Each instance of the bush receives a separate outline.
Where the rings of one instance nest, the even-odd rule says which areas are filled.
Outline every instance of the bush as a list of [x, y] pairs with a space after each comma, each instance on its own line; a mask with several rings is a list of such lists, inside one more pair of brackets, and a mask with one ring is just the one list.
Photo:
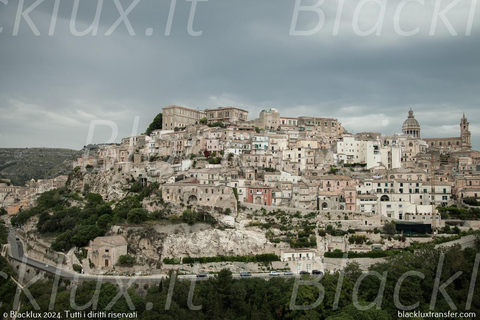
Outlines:
[[396, 226], [395, 222], [391, 221], [393, 222], [385, 223], [385, 225], [383, 227], [383, 231], [385, 234], [392, 235], [396, 234]]
[[180, 258], [164, 258], [163, 261], [164, 264], [180, 264], [181, 260]]
[[194, 210], [186, 209], [188, 210], [184, 210], [182, 214], [182, 218], [184, 222], [190, 224], [188, 225], [193, 225], [197, 220], [198, 219], [198, 215], [196, 211]]
[[480, 204], [476, 199], [477, 198], [471, 197], [467, 197], [463, 199], [463, 202], [468, 205], [475, 206], [479, 206]]
[[[253, 262], [258, 263], [260, 262], [265, 263], [269, 263], [275, 261], [280, 261], [280, 259], [277, 255], [273, 254], [260, 254], [252, 256], [227, 256], [205, 257], [199, 257], [195, 258], [191, 257], [186, 257], [182, 259], [183, 264], [200, 263], [226, 262]], [[172, 259], [164, 259], [164, 264], [166, 260], [170, 262]]]
[[[381, 258], [391, 256], [398, 254], [399, 254], [403, 251], [397, 250], [389, 250], [385, 251], [377, 250], [379, 251], [359, 252], [360, 253], [356, 252], [349, 251], [348, 254], [348, 258]], [[340, 250], [337, 249], [332, 252], [326, 252], [324, 256], [327, 258], [343, 258], [344, 253]]]
[[119, 258], [118, 265], [121, 266], [125, 266], [129, 267], [133, 266], [136, 262], [136, 258], [132, 256], [128, 255], [121, 255]]
[[81, 268], [83, 267], [77, 264], [73, 264], [73, 270], [77, 272], [78, 273], [82, 273], [83, 268]]
[[209, 164], [220, 164], [222, 159], [221, 157], [213, 157], [208, 159]]
[[363, 244], [365, 241], [366, 243], [366, 236], [361, 236], [353, 235], [349, 237], [348, 240], [350, 244], [354, 244], [354, 243], [358, 245]]
[[136, 208], [130, 210], [127, 215], [127, 220], [129, 223], [138, 224], [143, 222], [147, 220], [148, 215], [146, 210], [138, 208]]
[[214, 127], [225, 128], [225, 125], [221, 122], [216, 122], [212, 124], [208, 124], [209, 127]]

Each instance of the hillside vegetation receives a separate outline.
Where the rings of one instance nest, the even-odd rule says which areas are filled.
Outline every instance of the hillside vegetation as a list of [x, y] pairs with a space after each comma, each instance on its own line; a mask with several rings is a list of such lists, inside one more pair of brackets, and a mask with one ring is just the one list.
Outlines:
[[81, 156], [82, 151], [68, 149], [52, 148], [0, 148], [0, 177], [11, 179], [14, 185], [24, 186], [25, 182], [31, 179], [47, 179], [54, 178], [60, 175], [66, 175], [72, 170], [72, 161]]

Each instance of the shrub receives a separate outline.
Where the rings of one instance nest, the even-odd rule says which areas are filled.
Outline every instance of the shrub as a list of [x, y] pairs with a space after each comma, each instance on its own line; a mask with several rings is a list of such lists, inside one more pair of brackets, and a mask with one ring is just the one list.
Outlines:
[[79, 273], [81, 273], [83, 269], [82, 266], [81, 266], [77, 264], [73, 264], [73, 270]]
[[479, 206], [480, 204], [476, 199], [477, 198], [471, 197], [467, 197], [463, 199], [463, 202], [468, 205], [475, 206]]
[[385, 225], [383, 227], [383, 231], [385, 234], [392, 235], [396, 234], [396, 226], [395, 222], [391, 221], [393, 222], [385, 223]]
[[[197, 258], [189, 257], [184, 257], [182, 260], [183, 264], [201, 263], [226, 262], [254, 262], [258, 263], [260, 262], [265, 263], [269, 263], [275, 261], [280, 261], [280, 259], [277, 255], [273, 254], [259, 254], [252, 256], [227, 256], [205, 257], [195, 257]], [[167, 261], [171, 262], [171, 259]], [[163, 262], [165, 263], [166, 258]]]
[[140, 208], [136, 208], [130, 210], [127, 215], [127, 221], [130, 223], [136, 224], [144, 222], [146, 220], [147, 220], [148, 215], [146, 210]]
[[[389, 250], [385, 251], [377, 250], [379, 251], [359, 252], [355, 252], [349, 251], [348, 254], [348, 258], [381, 258], [391, 256], [398, 254], [399, 254], [403, 251], [397, 250]], [[337, 249], [332, 252], [326, 252], [324, 256], [328, 258], [343, 258], [344, 253], [340, 250]]]
[[126, 266], [130, 267], [134, 265], [136, 261], [136, 258], [132, 256], [126, 255], [121, 255], [119, 258], [118, 265], [122, 266]]

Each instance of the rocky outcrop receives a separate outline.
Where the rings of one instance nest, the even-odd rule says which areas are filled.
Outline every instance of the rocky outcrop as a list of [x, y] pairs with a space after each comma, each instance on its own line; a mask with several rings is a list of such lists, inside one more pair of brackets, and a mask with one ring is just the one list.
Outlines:
[[88, 172], [84, 173], [78, 172], [70, 176], [68, 187], [71, 192], [76, 192], [80, 193], [85, 191], [86, 192], [98, 193], [107, 201], [115, 200], [116, 201], [123, 199], [127, 193], [123, 189], [127, 183], [124, 175], [120, 172], [113, 170], [97, 172]]
[[170, 258], [185, 257], [208, 257], [222, 255], [246, 255], [253, 254], [270, 253], [275, 251], [271, 243], [268, 241], [263, 233], [257, 231], [229, 229], [226, 230], [214, 229], [208, 224], [196, 224], [191, 226], [186, 224], [179, 224], [175, 225], [159, 225], [144, 228], [140, 227], [113, 227], [111, 234], [122, 235], [126, 238], [129, 244], [128, 247], [129, 254], [137, 256], [137, 262], [153, 266], [166, 257]]
[[229, 229], [225, 230], [214, 229], [185, 234], [176, 234], [167, 236], [163, 244], [163, 257], [183, 257], [187, 256], [194, 257], [205, 257], [221, 255], [241, 255], [258, 254], [266, 252], [273, 252], [272, 244], [268, 241], [263, 233], [253, 231]]

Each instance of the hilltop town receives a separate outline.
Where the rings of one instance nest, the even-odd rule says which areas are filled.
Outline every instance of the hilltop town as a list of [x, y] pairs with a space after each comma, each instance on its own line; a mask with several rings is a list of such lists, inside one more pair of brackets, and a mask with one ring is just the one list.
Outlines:
[[[113, 273], [134, 271], [149, 274], [182, 267], [185, 272], [195, 272], [194, 265], [208, 272], [215, 272], [226, 266], [237, 272], [245, 271], [260, 272], [271, 269], [301, 271], [338, 269], [342, 253], [354, 253], [359, 257], [385, 257], [395, 250], [402, 250], [423, 243], [465, 235], [479, 228], [477, 202], [480, 192], [480, 152], [472, 150], [469, 123], [465, 115], [459, 115], [459, 136], [449, 138], [424, 138], [414, 112], [410, 110], [399, 134], [385, 136], [378, 132], [349, 133], [337, 119], [311, 116], [284, 117], [275, 109], [262, 110], [257, 118], [250, 120], [248, 111], [233, 107], [200, 110], [170, 105], [161, 111], [162, 128], [154, 128], [145, 134], [123, 138], [120, 144], [90, 145], [73, 164], [71, 174], [53, 179], [28, 182], [25, 187], [11, 186], [7, 180], [0, 183], [0, 205], [23, 226], [22, 239], [30, 245], [30, 256], [53, 263], [57, 252], [63, 252], [65, 267], [72, 269], [76, 264], [85, 273]], [[86, 208], [95, 203], [106, 206], [104, 226], [94, 221], [100, 231], [83, 242], [60, 242], [57, 226], [48, 232], [39, 227], [54, 218], [33, 213], [20, 220], [35, 206], [40, 193], [65, 188], [55, 199], [66, 199], [70, 206]], [[268, 269], [259, 262], [269, 255], [273, 258]], [[78, 256], [78, 247], [83, 247], [84, 259]], [[139, 205], [125, 204], [134, 198]], [[92, 194], [102, 196], [94, 201]], [[55, 211], [49, 211], [51, 216], [56, 217]], [[97, 220], [103, 214], [96, 212]]]

